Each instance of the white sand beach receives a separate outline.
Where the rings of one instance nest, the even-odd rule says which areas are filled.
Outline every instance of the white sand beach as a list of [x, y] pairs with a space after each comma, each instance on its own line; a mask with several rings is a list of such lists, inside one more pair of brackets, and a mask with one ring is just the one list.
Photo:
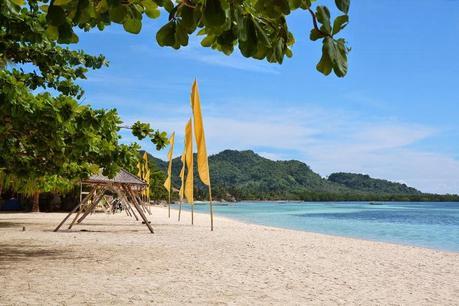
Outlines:
[[194, 227], [190, 225], [189, 213], [185, 212], [180, 225], [176, 220], [177, 212], [172, 210], [172, 219], [167, 219], [167, 209], [156, 207], [150, 217], [155, 230], [153, 236], [145, 226], [123, 214], [112, 215], [96, 214], [89, 216], [82, 225], [56, 233], [52, 231], [65, 214], [59, 213], [0, 214], [0, 305], [35, 304], [89, 305], [100, 304], [171, 304], [298, 305], [359, 304], [366, 305], [459, 305], [459, 253], [449, 253], [413, 247], [382, 243], [253, 225], [216, 217], [214, 232], [210, 232], [207, 215], [196, 214]]

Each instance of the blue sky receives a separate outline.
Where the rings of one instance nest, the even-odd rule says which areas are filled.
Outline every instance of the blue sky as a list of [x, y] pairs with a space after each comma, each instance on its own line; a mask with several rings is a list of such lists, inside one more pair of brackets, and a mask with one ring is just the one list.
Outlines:
[[[244, 58], [237, 53], [229, 57], [212, 50], [200, 47], [198, 38], [193, 38], [188, 47], [178, 51], [156, 46], [155, 33], [164, 20], [147, 20], [139, 36], [125, 33], [117, 24], [102, 32], [95, 31], [80, 34], [80, 44], [71, 47], [81, 48], [92, 54], [104, 54], [110, 62], [110, 67], [89, 73], [88, 80], [81, 82], [86, 90], [84, 102], [102, 108], [117, 108], [126, 123], [143, 120], [162, 130], [175, 131], [178, 135], [175, 155], [179, 155], [183, 147], [183, 128], [190, 114], [189, 95], [193, 78], [198, 77], [209, 152], [216, 153], [224, 149], [251, 149], [271, 159], [296, 159], [306, 162], [314, 170], [324, 176], [336, 171], [368, 173], [372, 176], [403, 182], [427, 192], [459, 193], [459, 97], [457, 89], [459, 85], [459, 42], [459, 1], [452, 0], [352, 1], [351, 22], [343, 33], [352, 48], [349, 60], [350, 72], [346, 78], [324, 77], [314, 69], [320, 57], [321, 44], [309, 41], [308, 34], [311, 27], [310, 16], [302, 11], [289, 16], [288, 22], [297, 41], [294, 47], [294, 57], [279, 65]], [[156, 152], [151, 144], [142, 141], [142, 146], [157, 156], [164, 158], [167, 150]], [[128, 142], [134, 139], [124, 132], [123, 141]]]

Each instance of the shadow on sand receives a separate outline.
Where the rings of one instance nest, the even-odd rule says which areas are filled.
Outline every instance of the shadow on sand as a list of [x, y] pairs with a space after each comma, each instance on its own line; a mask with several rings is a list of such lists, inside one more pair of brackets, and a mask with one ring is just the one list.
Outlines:
[[26, 246], [28, 245], [5, 244], [0, 244], [0, 269], [4, 264], [19, 263], [24, 261], [28, 261], [35, 258], [55, 260], [53, 259], [62, 259], [66, 253], [65, 251], [53, 249], [45, 248], [41, 246], [34, 245]]

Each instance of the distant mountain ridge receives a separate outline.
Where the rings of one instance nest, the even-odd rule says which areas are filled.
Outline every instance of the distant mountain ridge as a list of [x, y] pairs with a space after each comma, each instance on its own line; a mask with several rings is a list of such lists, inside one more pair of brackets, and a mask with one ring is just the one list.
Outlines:
[[[414, 188], [398, 183], [380, 179], [374, 179], [367, 175], [348, 173], [333, 173], [327, 179], [312, 171], [308, 165], [297, 160], [281, 161], [274, 161], [263, 157], [250, 150], [243, 151], [231, 150], [225, 150], [217, 154], [209, 156], [209, 163], [213, 194], [215, 199], [224, 200], [297, 200], [320, 201], [353, 200], [366, 200], [370, 201], [383, 200], [419, 201], [426, 200], [451, 200], [446, 196], [425, 194]], [[173, 159], [172, 171], [174, 188], [180, 188], [179, 173], [182, 165], [179, 156]], [[195, 168], [195, 180], [196, 184], [195, 193], [197, 198], [206, 198], [207, 190], [200, 182]], [[167, 162], [150, 155], [150, 160], [162, 173], [167, 171]]]

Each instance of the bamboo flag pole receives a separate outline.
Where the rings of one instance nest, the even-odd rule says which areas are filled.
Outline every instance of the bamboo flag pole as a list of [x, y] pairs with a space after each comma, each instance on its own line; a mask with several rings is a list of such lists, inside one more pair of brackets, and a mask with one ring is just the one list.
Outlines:
[[211, 222], [211, 231], [213, 231], [213, 211], [212, 196], [211, 187], [210, 183], [208, 187], [209, 191], [209, 206]]
[[171, 204], [171, 200], [172, 182], [172, 166], [173, 156], [175, 137], [175, 132], [172, 132], [172, 133], [169, 139], [170, 148], [168, 154], [168, 158], [169, 162], [168, 167], [168, 172], [167, 170], [168, 175], [164, 185], [168, 192], [168, 216], [170, 219], [171, 213], [171, 207], [170, 209]]
[[[181, 217], [182, 204], [183, 202], [185, 186], [185, 178], [186, 158], [186, 138], [185, 136], [184, 143], [184, 149], [181, 156], [182, 167], [179, 176], [181, 180], [181, 185], [179, 191], [179, 206], [178, 221], [180, 221]], [[185, 135], [186, 133], [186, 128], [185, 130]]]
[[194, 225], [194, 203], [191, 203], [191, 224]]
[[171, 194], [169, 191], [168, 200], [168, 216], [170, 219], [171, 215]]

